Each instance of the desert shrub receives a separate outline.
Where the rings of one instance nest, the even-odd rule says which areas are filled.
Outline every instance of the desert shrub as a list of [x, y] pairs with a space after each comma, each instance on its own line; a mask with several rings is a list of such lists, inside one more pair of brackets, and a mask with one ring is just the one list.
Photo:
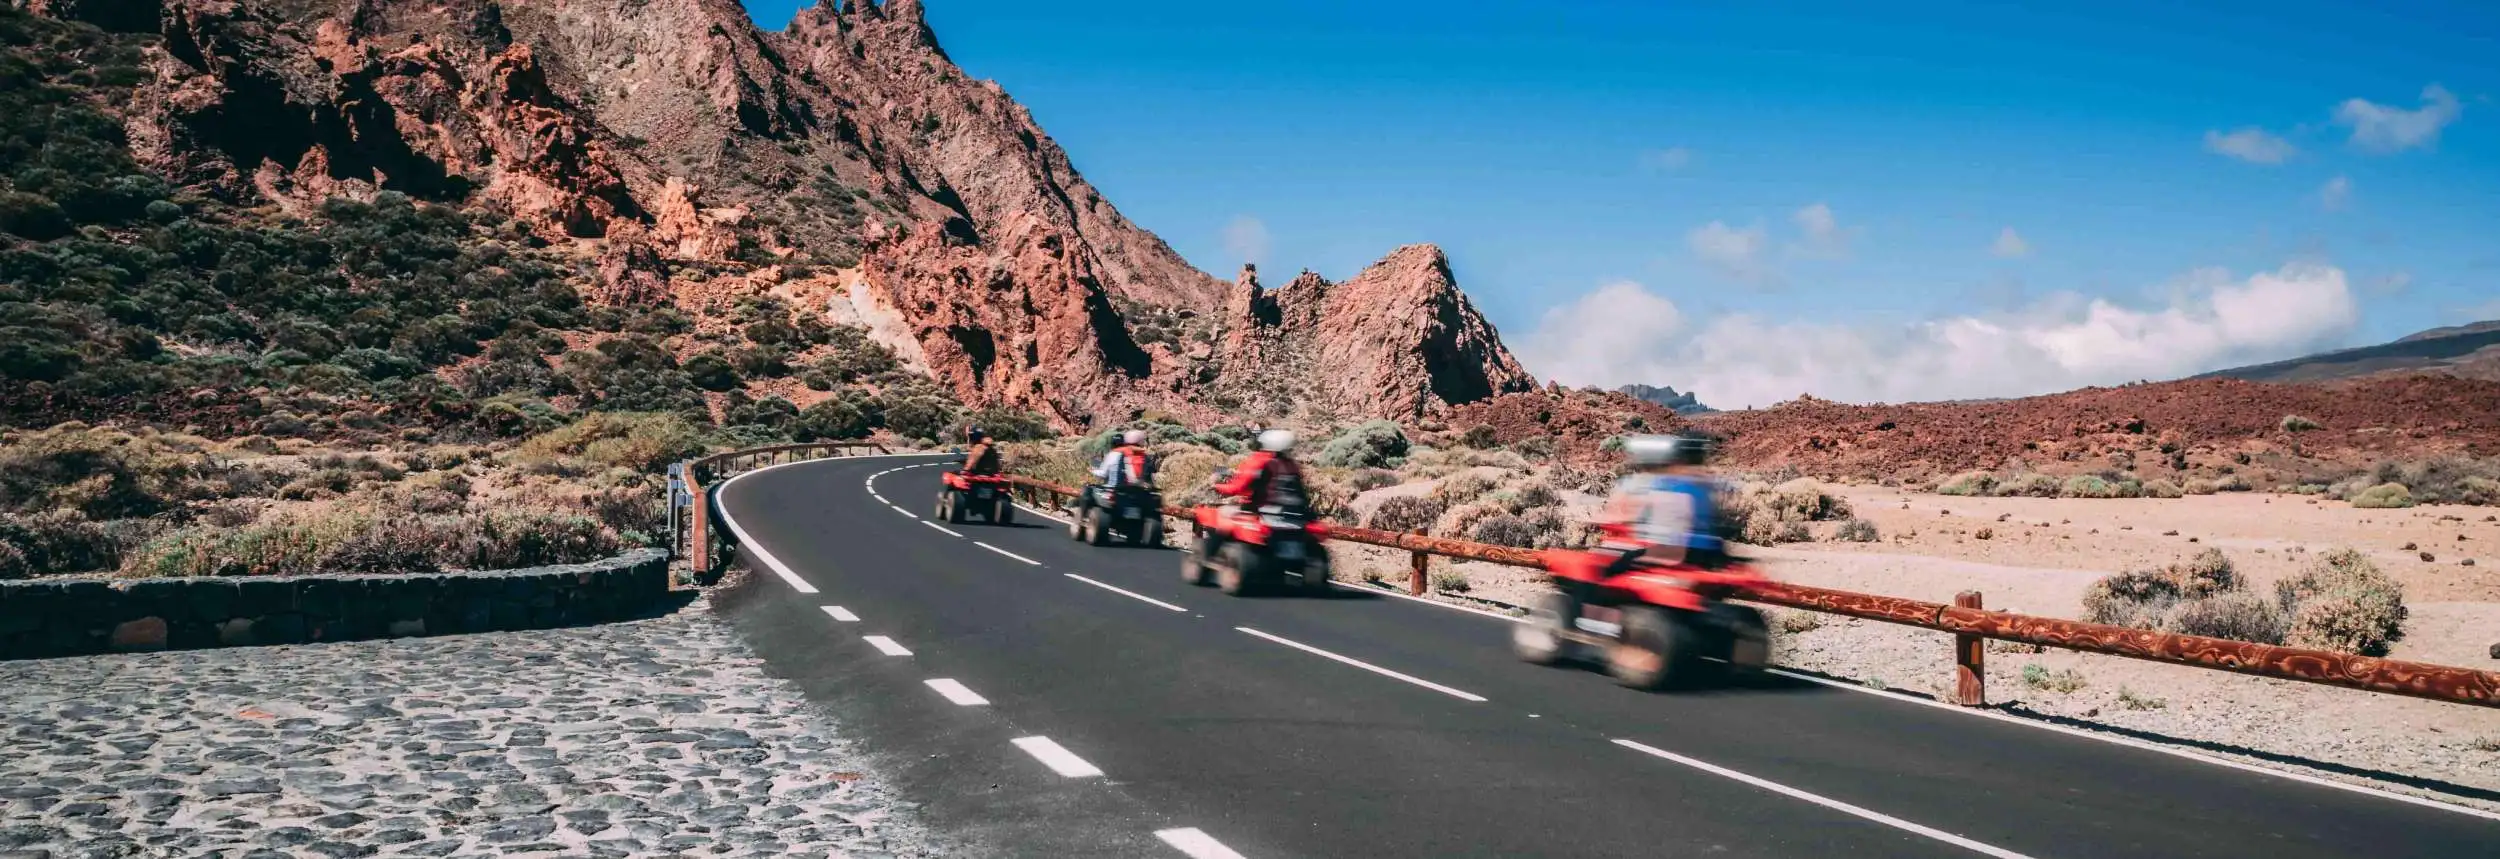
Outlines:
[[2037, 663], [2025, 664], [2022, 670], [2022, 678], [2026, 687], [2063, 694], [2075, 692], [2089, 685], [2081, 673], [2073, 669], [2051, 670]]
[[1557, 443], [1552, 436], [1544, 435], [1524, 437], [1510, 446], [1512, 451], [1525, 458], [1537, 461], [1551, 460], [1556, 451]]
[[1506, 515], [1506, 511], [1497, 506], [1480, 502], [1470, 502], [1448, 507], [1435, 521], [1429, 532], [1434, 535], [1457, 538], [1469, 538], [1478, 522], [1495, 515]]
[[2100, 477], [2089, 475], [2077, 475], [2066, 480], [2060, 490], [2060, 496], [2070, 498], [2114, 498], [2123, 496], [2120, 485]]
[[2184, 495], [2195, 496], [2201, 496], [2217, 494], [2220, 490], [2219, 484], [2211, 480], [2199, 478], [2188, 480], [2182, 489]]
[[684, 363], [684, 371], [695, 385], [709, 391], [724, 392], [740, 387], [742, 380], [736, 368], [718, 350], [695, 354]]
[[1785, 543], [1806, 542], [1812, 539], [1811, 529], [1802, 522], [1784, 520], [1765, 512], [1757, 512], [1744, 520], [1737, 533], [1740, 542], [1758, 546], [1767, 546]]
[[2406, 486], [2396, 483], [2384, 483], [2361, 491], [2353, 495], [2350, 500], [2351, 506], [2361, 509], [2385, 509], [2413, 507], [2415, 502]]
[[2200, 552], [2186, 563], [2171, 566], [2165, 571], [2177, 585], [2178, 593], [2187, 598], [2202, 598], [2224, 592], [2243, 589], [2245, 583], [2237, 574], [2234, 565], [2220, 549], [2208, 548]]
[[1835, 532], [1835, 538], [1845, 542], [1868, 543], [1878, 542], [1880, 538], [1877, 527], [1866, 519], [1852, 518], [1843, 522]]
[[2027, 497], [2050, 498], [2057, 497], [2065, 488], [2065, 483], [2050, 475], [2035, 473], [2025, 473], [2003, 480], [1994, 487], [1993, 494], [2006, 497]]
[[661, 470], [666, 464], [700, 455], [704, 449], [701, 431], [683, 415], [672, 413], [630, 413], [602, 412], [587, 414], [570, 425], [530, 438], [517, 449], [522, 456], [535, 458], [574, 457], [607, 466], [646, 472]]
[[75, 510], [97, 521], [155, 515], [179, 502], [187, 482], [196, 476], [203, 460], [190, 450], [170, 445], [163, 436], [139, 436], [65, 423], [52, 429], [25, 433], [0, 448], [0, 512], [32, 513], [59, 509]]
[[1798, 522], [1822, 521], [1847, 517], [1851, 510], [1845, 500], [1828, 492], [1820, 483], [1808, 478], [1798, 478], [1779, 485], [1761, 498], [1766, 510], [1783, 521]]
[[278, 497], [289, 500], [319, 500], [339, 497], [354, 490], [368, 478], [353, 469], [333, 467], [316, 469], [292, 480], [278, 490]]
[[801, 411], [791, 427], [792, 437], [798, 441], [805, 442], [865, 439], [872, 429], [868, 418], [854, 401], [839, 397], [818, 402]]
[[1393, 532], [1409, 532], [1431, 526], [1447, 508], [1441, 500], [1428, 496], [1411, 496], [1401, 495], [1384, 499], [1363, 522], [1366, 527]]
[[283, 517], [240, 528], [189, 528], [162, 535], [131, 553], [120, 566], [122, 575], [139, 577], [194, 576], [299, 575], [332, 572], [396, 573], [470, 569], [498, 569], [585, 562], [615, 555], [622, 546], [615, 533], [587, 515], [573, 512], [530, 509], [499, 509], [440, 516], [411, 515], [403, 511], [351, 511]]
[[2298, 576], [2277, 584], [2277, 601], [2292, 615], [2287, 640], [2292, 644], [2373, 656], [2384, 654], [2389, 644], [2401, 637], [2403, 622], [2408, 615], [2400, 585], [2381, 571], [2361, 552], [2347, 548], [2323, 554]]
[[1398, 484], [1401, 477], [1394, 471], [1384, 469], [1372, 468], [1357, 471], [1349, 480], [1349, 484], [1358, 492], [1364, 492]]
[[2178, 602], [2158, 624], [2158, 628], [2177, 633], [2263, 643], [2284, 642], [2288, 631], [2289, 618], [2278, 601], [2245, 589], [2234, 589], [2206, 597]]
[[[118, 564], [119, 544], [106, 528], [73, 510], [53, 510], [25, 516], [0, 516], [0, 556], [0, 566], [13, 566], [17, 577], [111, 569]], [[0, 569], [0, 579], [12, 577], [6, 569]]]
[[758, 400], [747, 400], [741, 395], [733, 395], [732, 399], [737, 401], [724, 411], [722, 424], [729, 427], [748, 427], [763, 431], [762, 435], [767, 438], [786, 433], [797, 421], [799, 411], [794, 404], [780, 397], [770, 397]]
[[2321, 425], [2313, 420], [2297, 415], [2285, 415], [2279, 423], [2280, 429], [2285, 432], [2305, 432], [2320, 429]]
[[1343, 468], [1391, 468], [1400, 464], [1409, 451], [1409, 443], [1397, 422], [1372, 419], [1328, 441], [1313, 460], [1318, 465]]
[[1493, 479], [1473, 472], [1467, 472], [1443, 479], [1432, 488], [1429, 495], [1445, 507], [1450, 507], [1470, 502], [1494, 490], [1497, 484]]
[[1433, 572], [1429, 575], [1429, 583], [1434, 591], [1455, 594], [1468, 592], [1472, 587], [1465, 574], [1452, 569], [1444, 568]]
[[1459, 443], [1471, 448], [1484, 449], [1495, 447], [1498, 443], [1496, 429], [1488, 424], [1477, 424], [1466, 430], [1459, 439]]
[[2127, 570], [2102, 578], [2088, 587], [2082, 601], [2085, 619], [2094, 623], [2149, 629], [2157, 628], [2180, 598], [2180, 587], [2175, 577], [2160, 569]]
[[2168, 499], [2181, 498], [2185, 493], [2179, 485], [2166, 479], [2157, 479], [2145, 482], [2142, 486], [2142, 496], [2147, 498]]
[[1156, 483], [1166, 493], [1167, 503], [1182, 504], [1212, 503], [1217, 499], [1211, 488], [1215, 472], [1225, 467], [1228, 458], [1223, 454], [1197, 447], [1172, 447], [1158, 452]]
[[1551, 508], [1560, 504], [1560, 496], [1548, 481], [1541, 479], [1530, 479], [1516, 483], [1508, 490], [1511, 494], [1510, 507], [1515, 512], [1529, 510]]
[[1478, 542], [1522, 548], [1535, 548], [1539, 535], [1536, 530], [1520, 517], [1507, 513], [1495, 513], [1478, 520], [1469, 530], [1468, 539]]
[[916, 439], [939, 439], [946, 435], [949, 427], [956, 424], [958, 408], [953, 402], [938, 396], [924, 394], [905, 398], [883, 397], [883, 425], [890, 431], [905, 438]]
[[2402, 464], [2386, 463], [2372, 469], [2368, 476], [2368, 484], [2398, 483], [2406, 487], [2416, 503], [2442, 503], [2487, 505], [2500, 504], [2500, 460], [2478, 460], [2459, 457], [2440, 457], [2422, 461]]
[[1934, 490], [1940, 494], [1991, 494], [1998, 485], [1998, 475], [1987, 472], [1961, 472], [1947, 479]]

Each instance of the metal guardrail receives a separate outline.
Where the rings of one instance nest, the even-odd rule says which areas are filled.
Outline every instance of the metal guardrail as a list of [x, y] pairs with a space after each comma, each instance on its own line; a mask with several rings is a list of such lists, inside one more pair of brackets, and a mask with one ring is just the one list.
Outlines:
[[719, 564], [717, 536], [713, 527], [713, 491], [730, 477], [769, 465], [792, 461], [834, 458], [854, 455], [862, 449], [879, 454], [889, 453], [884, 447], [865, 441], [838, 441], [833, 442], [781, 445], [720, 453], [688, 461], [678, 466], [689, 498], [689, 515], [684, 554], [698, 582], [708, 583], [715, 580]]
[[[2500, 707], [2500, 672], [2172, 633], [1984, 610], [1978, 592], [1963, 592], [1952, 605], [1784, 583], [1747, 594], [1746, 601], [1953, 633], [1957, 697], [1964, 706], [1984, 706], [1984, 640], [1997, 640], [2486, 707]], [[1430, 556], [1542, 570], [1542, 551], [1340, 525], [1331, 530], [1332, 539], [1411, 552], [1409, 593], [1424, 593]], [[1036, 502], [1043, 493], [1059, 498], [1074, 496], [1076, 488], [1015, 476], [1010, 479]], [[1164, 515], [1187, 518], [1188, 509], [1166, 506]]]

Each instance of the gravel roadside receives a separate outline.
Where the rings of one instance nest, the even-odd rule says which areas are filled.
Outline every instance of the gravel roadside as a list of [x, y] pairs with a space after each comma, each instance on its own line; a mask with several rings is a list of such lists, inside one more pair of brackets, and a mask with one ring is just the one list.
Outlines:
[[660, 854], [912, 857], [944, 854], [901, 800], [884, 790], [856, 752], [754, 657], [704, 601], [663, 618], [594, 627], [386, 641], [0, 662], [0, 856], [236, 856], [317, 857], [495, 855], [623, 856]]

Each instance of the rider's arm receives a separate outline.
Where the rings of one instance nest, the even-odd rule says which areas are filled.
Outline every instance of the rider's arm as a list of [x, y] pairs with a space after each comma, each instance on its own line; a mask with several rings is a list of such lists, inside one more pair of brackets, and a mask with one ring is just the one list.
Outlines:
[[1218, 484], [1214, 489], [1218, 494], [1228, 497], [1247, 495], [1252, 483], [1257, 479], [1272, 456], [1263, 451], [1250, 455], [1233, 473], [1230, 478]]
[[1119, 465], [1120, 454], [1116, 449], [1106, 453], [1093, 472], [1096, 477], [1106, 483], [1110, 482]]

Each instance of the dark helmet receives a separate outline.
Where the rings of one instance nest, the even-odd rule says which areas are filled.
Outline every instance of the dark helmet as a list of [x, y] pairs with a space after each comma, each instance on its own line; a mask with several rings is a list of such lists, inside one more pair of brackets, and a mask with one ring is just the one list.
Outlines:
[[966, 438], [968, 443], [978, 443], [987, 440], [988, 436], [983, 430], [977, 427], [968, 427], [966, 430]]
[[1625, 438], [1624, 449], [1631, 464], [1636, 467], [1652, 467], [1674, 465], [1706, 465], [1712, 454], [1710, 439], [1694, 436], [1647, 435]]

